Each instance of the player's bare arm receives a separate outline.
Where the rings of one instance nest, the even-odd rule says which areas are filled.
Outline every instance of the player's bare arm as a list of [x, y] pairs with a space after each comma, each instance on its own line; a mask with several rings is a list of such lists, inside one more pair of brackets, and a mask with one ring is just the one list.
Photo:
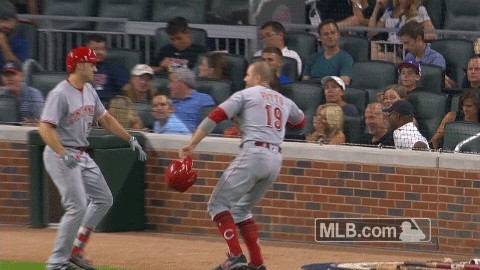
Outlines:
[[98, 121], [103, 128], [104, 128], [111, 133], [127, 141], [131, 140], [131, 136], [120, 124], [112, 115], [107, 112], [102, 116], [100, 117]]
[[4, 56], [4, 59], [7, 61], [19, 61], [15, 54], [14, 53], [11, 49], [9, 44], [7, 36], [4, 33], [0, 32], [0, 49]]
[[56, 128], [53, 124], [45, 122], [40, 122], [39, 127], [39, 133], [45, 143], [51, 148], [59, 155], [65, 152], [65, 148], [64, 147], [61, 143], [55, 128]]

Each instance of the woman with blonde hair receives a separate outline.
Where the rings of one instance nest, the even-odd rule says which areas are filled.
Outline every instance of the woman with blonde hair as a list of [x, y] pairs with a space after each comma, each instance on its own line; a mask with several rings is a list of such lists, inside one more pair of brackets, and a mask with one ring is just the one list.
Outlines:
[[144, 127], [143, 123], [139, 116], [133, 103], [129, 98], [125, 96], [118, 95], [110, 99], [108, 112], [126, 129], [143, 129]]
[[399, 100], [407, 100], [407, 91], [405, 87], [401, 85], [395, 84], [393, 84], [386, 87], [383, 92], [383, 103], [382, 103], [385, 108], [389, 108], [393, 103]]
[[127, 96], [131, 101], [136, 102], [150, 102], [155, 95], [158, 91], [152, 84], [153, 79], [154, 75], [153, 69], [149, 66], [145, 64], [137, 64], [131, 71], [130, 82], [123, 87], [122, 91], [123, 95]]
[[306, 137], [307, 142], [314, 143], [338, 144], [342, 144], [346, 142], [346, 138], [343, 132], [344, 118], [343, 110], [339, 105], [332, 103], [329, 103], [318, 106], [316, 114], [313, 119], [313, 123], [314, 131]]

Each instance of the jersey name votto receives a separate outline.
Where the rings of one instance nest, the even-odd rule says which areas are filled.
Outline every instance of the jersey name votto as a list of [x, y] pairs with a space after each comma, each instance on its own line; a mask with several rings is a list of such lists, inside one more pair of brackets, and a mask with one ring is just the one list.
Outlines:
[[263, 92], [260, 92], [263, 99], [273, 103], [279, 106], [283, 106], [284, 103], [283, 96], [275, 94], [265, 92], [261, 91]]

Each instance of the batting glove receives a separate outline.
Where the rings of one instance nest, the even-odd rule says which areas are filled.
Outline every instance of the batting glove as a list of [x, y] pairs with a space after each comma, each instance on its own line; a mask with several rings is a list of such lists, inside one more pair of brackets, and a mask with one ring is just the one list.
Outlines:
[[64, 151], [60, 156], [61, 159], [68, 168], [72, 169], [78, 166], [78, 164], [79, 160], [74, 156], [70, 154], [66, 151]]
[[129, 143], [133, 151], [135, 151], [137, 148], [139, 152], [139, 160], [141, 161], [145, 161], [147, 158], [147, 154], [145, 153], [135, 137], [133, 135], [129, 141]]

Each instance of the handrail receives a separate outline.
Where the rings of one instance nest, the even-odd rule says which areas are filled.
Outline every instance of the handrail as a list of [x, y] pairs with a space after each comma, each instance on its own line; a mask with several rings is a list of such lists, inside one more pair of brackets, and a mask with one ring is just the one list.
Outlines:
[[454, 153], [459, 153], [462, 146], [471, 141], [476, 139], [480, 137], [480, 132], [464, 140], [457, 144], [454, 150]]

